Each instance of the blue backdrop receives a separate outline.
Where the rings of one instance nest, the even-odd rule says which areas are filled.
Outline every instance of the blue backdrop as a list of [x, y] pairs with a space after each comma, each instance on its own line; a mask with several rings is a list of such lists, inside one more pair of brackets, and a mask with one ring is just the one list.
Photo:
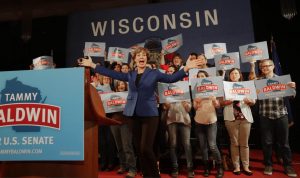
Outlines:
[[[165, 39], [176, 35], [182, 32], [183, 38], [183, 46], [177, 51], [186, 59], [190, 52], [204, 52], [203, 44], [222, 42], [227, 44], [227, 52], [238, 52], [239, 46], [254, 42], [254, 38], [251, 13], [250, 0], [228, 0], [224, 1], [212, 0], [209, 1], [191, 1], [162, 3], [115, 9], [84, 12], [74, 14], [69, 17], [67, 48], [67, 65], [70, 66], [74, 65], [76, 59], [83, 56], [84, 42], [88, 41], [95, 42], [106, 42], [106, 48], [113, 46], [128, 48], [133, 45], [144, 42], [148, 39], [152, 38]], [[242, 65], [242, 69], [248, 68], [247, 65]]]

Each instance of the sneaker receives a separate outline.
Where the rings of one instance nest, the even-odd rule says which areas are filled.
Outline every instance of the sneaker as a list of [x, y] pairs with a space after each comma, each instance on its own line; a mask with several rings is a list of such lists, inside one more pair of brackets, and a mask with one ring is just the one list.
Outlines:
[[297, 173], [295, 171], [291, 166], [286, 166], [288, 167], [285, 167], [284, 171], [287, 176], [292, 177], [297, 177]]
[[135, 177], [137, 173], [133, 171], [129, 171], [126, 176], [126, 178], [134, 178]]
[[267, 175], [272, 175], [272, 166], [265, 166], [264, 170], [264, 174]]

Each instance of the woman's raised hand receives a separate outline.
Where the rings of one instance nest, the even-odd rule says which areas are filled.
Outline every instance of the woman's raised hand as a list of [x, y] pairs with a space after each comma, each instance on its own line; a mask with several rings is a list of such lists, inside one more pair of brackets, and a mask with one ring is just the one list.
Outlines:
[[88, 58], [81, 58], [76, 61], [78, 61], [78, 65], [80, 66], [87, 67], [95, 68], [96, 66], [97, 65], [93, 62], [91, 57], [89, 56], [86, 57]]
[[189, 57], [186, 62], [186, 64], [184, 68], [184, 70], [186, 73], [189, 69], [196, 68], [200, 65], [201, 65], [201, 63], [199, 59], [191, 60], [191, 55], [189, 55]]

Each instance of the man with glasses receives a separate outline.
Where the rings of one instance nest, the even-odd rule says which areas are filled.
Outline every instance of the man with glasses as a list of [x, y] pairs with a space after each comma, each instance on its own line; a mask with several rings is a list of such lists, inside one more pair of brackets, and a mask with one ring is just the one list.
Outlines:
[[[267, 99], [259, 100], [259, 108], [260, 124], [262, 144], [263, 150], [265, 170], [264, 168], [264, 174], [268, 175], [272, 175], [273, 170], [272, 163], [272, 149], [273, 143], [276, 137], [279, 146], [280, 151], [282, 154], [284, 170], [285, 174], [291, 177], [297, 177], [297, 175], [291, 164], [292, 164], [292, 157], [291, 150], [289, 144], [289, 137], [288, 114], [287, 109], [285, 105], [283, 97], [278, 97], [274, 98]], [[261, 77], [258, 79], [263, 79], [275, 77], [274, 70], [274, 65], [273, 61], [269, 59], [265, 59], [260, 62], [259, 67], [261, 71]], [[296, 88], [295, 82], [290, 82], [286, 85], [292, 88]]]

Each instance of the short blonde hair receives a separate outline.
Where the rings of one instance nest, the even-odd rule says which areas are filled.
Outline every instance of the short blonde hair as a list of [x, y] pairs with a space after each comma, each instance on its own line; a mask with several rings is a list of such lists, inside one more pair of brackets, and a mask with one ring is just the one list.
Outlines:
[[143, 52], [145, 52], [147, 57], [147, 62], [150, 58], [150, 53], [148, 49], [143, 47], [138, 47], [135, 49], [134, 50], [132, 53], [132, 60], [134, 60], [137, 54]]

